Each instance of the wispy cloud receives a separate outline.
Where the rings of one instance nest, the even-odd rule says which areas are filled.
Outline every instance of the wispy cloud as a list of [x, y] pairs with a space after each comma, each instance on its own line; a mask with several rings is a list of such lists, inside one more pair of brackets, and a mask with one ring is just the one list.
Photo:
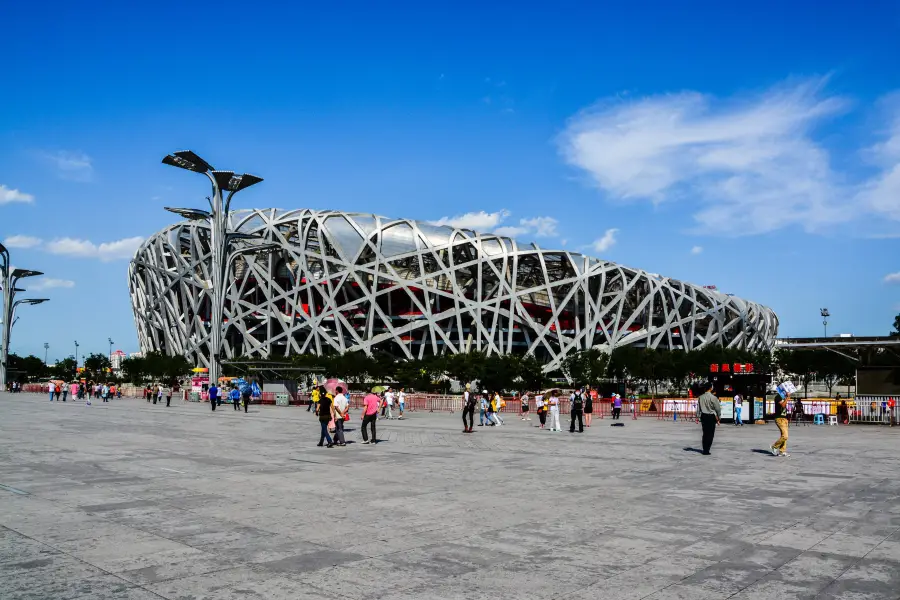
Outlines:
[[864, 185], [857, 198], [863, 206], [879, 214], [885, 215], [895, 220], [900, 220], [900, 91], [881, 100], [881, 117], [888, 125], [882, 133], [883, 141], [867, 149], [864, 153], [867, 158], [880, 169], [879, 173]]
[[42, 243], [41, 239], [36, 237], [24, 235], [13, 235], [4, 239], [4, 245], [9, 248], [18, 248], [23, 249], [32, 248], [38, 246]]
[[696, 255], [702, 254], [703, 250], [704, 250], [702, 246], [693, 246], [691, 249], [691, 254]]
[[93, 180], [94, 171], [91, 157], [83, 152], [61, 150], [54, 152], [45, 152], [41, 154], [42, 158], [54, 166], [59, 177], [67, 180], [79, 182], [89, 182]]
[[110, 242], [103, 242], [98, 245], [91, 241], [71, 238], [57, 239], [46, 243], [45, 247], [47, 251], [53, 254], [89, 258], [97, 258], [105, 262], [120, 259], [130, 259], [145, 239], [141, 237], [132, 237]]
[[520, 219], [520, 225], [526, 228], [530, 231], [533, 231], [536, 236], [541, 237], [554, 237], [558, 235], [558, 220], [549, 216]]
[[462, 229], [471, 229], [477, 231], [482, 231], [491, 230], [498, 226], [503, 220], [509, 216], [509, 211], [502, 209], [495, 212], [489, 213], [485, 211], [471, 212], [451, 217], [443, 217], [435, 221], [431, 221], [431, 224], [441, 226], [449, 226]]
[[29, 290], [36, 291], [58, 288], [72, 288], [75, 286], [75, 282], [71, 280], [48, 278], [40, 278], [33, 280], [28, 280], [26, 284]]
[[893, 284], [896, 283], [900, 283], [900, 272], [891, 273], [886, 275], [883, 279], [883, 283], [889, 283]]
[[601, 253], [610, 249], [616, 242], [616, 236], [619, 230], [615, 228], [611, 228], [606, 230], [603, 236], [593, 242], [590, 246], [594, 252]]
[[17, 189], [11, 189], [4, 185], [0, 184], [0, 205], [10, 203], [30, 203], [34, 201], [34, 196], [30, 194], [24, 193]]
[[[625, 201], [645, 200], [657, 203], [675, 199], [689, 204], [695, 221], [707, 232], [737, 235], [760, 233], [795, 225], [812, 232], [858, 217], [855, 186], [845, 184], [845, 177], [832, 171], [827, 150], [811, 136], [816, 126], [849, 108], [848, 100], [824, 94], [825, 78], [787, 83], [750, 98], [722, 100], [693, 91], [634, 100], [616, 99], [596, 105], [572, 118], [558, 141], [565, 160], [584, 171], [609, 198]], [[891, 215], [899, 210], [900, 171], [895, 158], [869, 191], [869, 201]], [[878, 150], [888, 164], [900, 144], [898, 127]]]

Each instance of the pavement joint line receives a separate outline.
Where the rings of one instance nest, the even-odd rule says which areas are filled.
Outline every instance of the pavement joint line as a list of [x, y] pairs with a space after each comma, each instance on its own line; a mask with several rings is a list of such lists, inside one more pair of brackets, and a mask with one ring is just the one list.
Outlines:
[[2, 484], [0, 484], [0, 489], [2, 489], [18, 495], [30, 495], [29, 492], [16, 488]]
[[88, 561], [82, 559], [52, 544], [39, 540], [13, 528], [5, 525], [0, 525], [1, 528], [11, 531], [25, 538], [34, 542], [50, 548], [59, 553], [69, 557], [77, 561], [90, 566], [104, 573], [120, 580], [126, 584], [128, 588], [138, 588], [164, 600], [169, 600], [169, 599], [149, 589], [142, 585], [129, 581], [117, 574], [103, 568]]

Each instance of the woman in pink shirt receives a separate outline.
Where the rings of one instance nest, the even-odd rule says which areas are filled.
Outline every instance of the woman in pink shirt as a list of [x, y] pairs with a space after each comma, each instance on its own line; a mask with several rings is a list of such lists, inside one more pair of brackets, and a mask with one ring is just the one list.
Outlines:
[[[373, 444], [377, 443], [376, 432], [376, 422], [380, 401], [378, 396], [370, 391], [363, 399], [362, 430], [363, 444]], [[366, 429], [367, 425], [371, 425], [371, 442], [368, 438]]]

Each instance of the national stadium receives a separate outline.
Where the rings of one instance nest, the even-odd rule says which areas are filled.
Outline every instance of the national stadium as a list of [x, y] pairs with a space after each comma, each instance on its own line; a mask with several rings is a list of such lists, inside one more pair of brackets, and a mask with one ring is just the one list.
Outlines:
[[[327, 210], [235, 210], [228, 215], [228, 231], [255, 234], [278, 246], [266, 254], [236, 254], [228, 257], [221, 358], [250, 357], [275, 358], [298, 354], [385, 351], [401, 360], [477, 350], [486, 353], [530, 353], [546, 362], [547, 371], [557, 368], [568, 354], [591, 347], [608, 351], [624, 345], [689, 351], [711, 345], [754, 350], [772, 348], [779, 323], [772, 309], [734, 296], [570, 251], [544, 249], [506, 237], [413, 220]], [[185, 354], [199, 366], [208, 366], [210, 353], [211, 277], [210, 229], [207, 222], [190, 220], [174, 224], [153, 235], [138, 249], [129, 267], [130, 293], [141, 350]]]

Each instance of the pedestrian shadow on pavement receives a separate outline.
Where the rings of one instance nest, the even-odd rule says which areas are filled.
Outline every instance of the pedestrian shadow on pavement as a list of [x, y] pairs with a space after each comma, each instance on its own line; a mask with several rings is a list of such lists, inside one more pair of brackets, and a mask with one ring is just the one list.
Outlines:
[[700, 449], [695, 448], [691, 447], [687, 447], [683, 448], [684, 451], [691, 452], [701, 453], [702, 455], [702, 450]]
[[752, 449], [752, 452], [755, 453], [767, 455], [772, 455], [772, 451], [769, 449]]

